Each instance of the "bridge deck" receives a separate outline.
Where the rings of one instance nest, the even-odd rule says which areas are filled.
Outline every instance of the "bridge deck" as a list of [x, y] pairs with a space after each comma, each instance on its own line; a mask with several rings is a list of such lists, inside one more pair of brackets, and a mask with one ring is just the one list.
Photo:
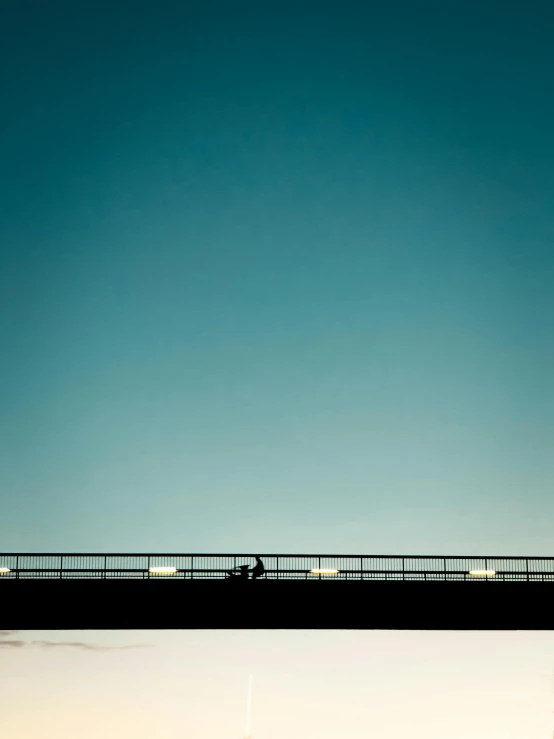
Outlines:
[[554, 629], [553, 603], [554, 595], [554, 558], [329, 556], [325, 555], [261, 555], [267, 569], [262, 579], [226, 579], [226, 572], [237, 566], [255, 564], [252, 555], [212, 555], [0, 554], [0, 626], [34, 629], [373, 629]]
[[476, 586], [452, 582], [351, 582], [255, 581], [237, 582], [200, 580], [196, 581], [58, 580], [13, 580], [0, 584], [1, 626], [32, 629], [298, 629], [554, 629], [553, 599], [554, 588], [546, 583], [504, 583]]

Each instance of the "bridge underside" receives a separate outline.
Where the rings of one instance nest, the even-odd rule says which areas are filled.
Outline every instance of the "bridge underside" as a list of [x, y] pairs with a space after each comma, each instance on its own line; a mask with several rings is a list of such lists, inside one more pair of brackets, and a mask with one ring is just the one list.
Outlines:
[[22, 629], [308, 629], [535, 630], [554, 629], [553, 601], [554, 589], [550, 583], [481, 582], [475, 583], [437, 582], [333, 582], [257, 581], [235, 582], [226, 581], [34, 580], [11, 580], [0, 583], [0, 626]]

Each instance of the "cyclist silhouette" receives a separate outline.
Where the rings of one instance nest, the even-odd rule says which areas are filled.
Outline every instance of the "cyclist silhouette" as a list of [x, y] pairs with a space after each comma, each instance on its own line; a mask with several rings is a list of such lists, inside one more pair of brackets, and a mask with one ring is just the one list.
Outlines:
[[265, 567], [260, 557], [256, 555], [256, 565], [252, 569], [252, 578], [255, 579], [261, 577], [265, 572]]
[[[243, 565], [238, 567], [233, 570], [227, 571], [227, 579], [231, 578], [248, 579], [249, 575], [249, 569], [248, 565]], [[240, 572], [236, 572], [237, 569]]]

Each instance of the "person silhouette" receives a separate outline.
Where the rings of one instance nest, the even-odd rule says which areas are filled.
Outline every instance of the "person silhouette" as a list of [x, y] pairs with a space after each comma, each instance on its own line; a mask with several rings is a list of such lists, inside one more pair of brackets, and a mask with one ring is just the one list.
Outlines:
[[265, 572], [265, 567], [260, 557], [256, 555], [256, 565], [252, 569], [252, 579], [260, 578]]

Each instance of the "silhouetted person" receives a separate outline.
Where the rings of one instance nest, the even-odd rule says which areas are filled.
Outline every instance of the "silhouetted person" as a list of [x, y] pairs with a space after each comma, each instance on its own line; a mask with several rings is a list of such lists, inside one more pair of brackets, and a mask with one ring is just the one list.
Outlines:
[[255, 556], [256, 564], [252, 569], [252, 578], [255, 579], [261, 577], [265, 572], [265, 567], [262, 561], [259, 556]]
[[[227, 573], [229, 578], [233, 578], [248, 579], [249, 577], [249, 569], [248, 565], [242, 565], [235, 569], [235, 571], [231, 570]], [[236, 572], [237, 569], [240, 572]]]

